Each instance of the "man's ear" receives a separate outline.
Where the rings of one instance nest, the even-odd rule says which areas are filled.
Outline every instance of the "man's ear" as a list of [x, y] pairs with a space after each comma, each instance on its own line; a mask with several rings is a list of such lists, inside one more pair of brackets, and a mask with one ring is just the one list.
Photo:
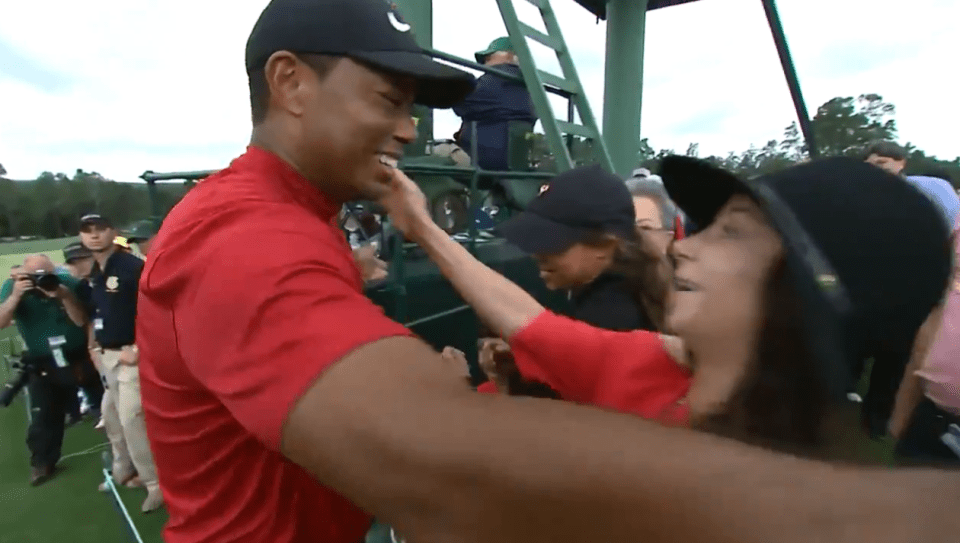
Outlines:
[[297, 117], [301, 116], [304, 111], [303, 89], [306, 83], [304, 72], [310, 69], [296, 58], [293, 53], [286, 51], [277, 51], [269, 57], [264, 67], [264, 76], [268, 84], [271, 106], [278, 109], [284, 110]]

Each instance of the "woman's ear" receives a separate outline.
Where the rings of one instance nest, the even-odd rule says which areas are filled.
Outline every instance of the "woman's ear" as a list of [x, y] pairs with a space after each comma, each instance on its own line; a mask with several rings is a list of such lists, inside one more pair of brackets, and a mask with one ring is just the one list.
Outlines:
[[598, 259], [600, 259], [608, 262], [612, 262], [616, 256], [620, 242], [619, 238], [610, 234], [605, 234], [602, 239], [600, 244], [598, 246], [601, 250], [598, 254]]

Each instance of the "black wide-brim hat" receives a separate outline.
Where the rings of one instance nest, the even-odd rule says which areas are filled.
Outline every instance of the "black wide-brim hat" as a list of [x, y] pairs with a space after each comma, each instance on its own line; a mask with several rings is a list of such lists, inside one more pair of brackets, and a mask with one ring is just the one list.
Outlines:
[[708, 227], [728, 200], [737, 193], [747, 195], [758, 203], [782, 238], [786, 264], [801, 305], [811, 354], [819, 361], [827, 390], [838, 399], [850, 391], [858, 360], [888, 347], [908, 351], [922, 323], [941, 300], [951, 273], [950, 234], [932, 201], [902, 179], [861, 161], [845, 158], [833, 158], [814, 161], [746, 180], [702, 160], [672, 155], [662, 161], [661, 176], [672, 200], [700, 227]]

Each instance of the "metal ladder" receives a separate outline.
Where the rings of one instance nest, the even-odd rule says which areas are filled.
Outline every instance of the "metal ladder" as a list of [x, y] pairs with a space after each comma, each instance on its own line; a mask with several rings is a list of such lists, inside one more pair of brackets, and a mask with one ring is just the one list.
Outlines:
[[[513, 0], [497, 0], [503, 20], [519, 61], [520, 68], [533, 102], [536, 113], [542, 124], [548, 143], [555, 158], [559, 173], [575, 167], [563, 135], [578, 136], [592, 140], [599, 164], [610, 172], [615, 172], [610, 155], [586, 96], [554, 12], [548, 0], [525, 0], [539, 9], [546, 29], [546, 34], [520, 21], [517, 15]], [[569, 99], [575, 108], [582, 124], [557, 119], [548, 100], [545, 84], [570, 92]], [[527, 38], [533, 40], [553, 50], [556, 54], [563, 73], [561, 77], [536, 68]]]

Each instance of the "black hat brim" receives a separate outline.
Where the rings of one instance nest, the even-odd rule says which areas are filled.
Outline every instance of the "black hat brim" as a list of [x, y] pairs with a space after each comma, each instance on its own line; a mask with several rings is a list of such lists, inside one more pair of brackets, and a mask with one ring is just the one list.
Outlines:
[[785, 213], [790, 213], [772, 201], [770, 192], [763, 189], [763, 178], [748, 181], [703, 160], [680, 156], [671, 156], [663, 160], [660, 173], [670, 198], [702, 229], [711, 224], [722, 207], [734, 196], [740, 194], [746, 195], [757, 202], [781, 237], [784, 249], [784, 260], [800, 303], [810, 353], [820, 364], [820, 371], [827, 394], [836, 399], [843, 399], [852, 384], [856, 353], [850, 352], [846, 338], [849, 307], [845, 307], [825, 289], [822, 278], [810, 261], [809, 241]]
[[88, 251], [86, 252], [78, 251], [76, 252], [68, 253], [64, 255], [64, 261], [68, 264], [81, 259], [88, 258], [92, 258], [93, 254]]
[[495, 231], [509, 242], [515, 245], [528, 254], [557, 254], [565, 251], [575, 244], [583, 240], [589, 232], [585, 229], [579, 229], [550, 220], [527, 211], [519, 214], [505, 221], [496, 227]]
[[471, 74], [457, 68], [440, 63], [422, 53], [406, 51], [351, 52], [350, 57], [381, 70], [414, 78], [418, 82], [415, 103], [435, 109], [445, 109], [453, 107], [463, 101], [475, 88], [476, 78]]
[[94, 218], [91, 218], [81, 221], [81, 227], [88, 225], [99, 225], [104, 226], [108, 228], [112, 228], [112, 223], [108, 220], [102, 217], [98, 217]]

